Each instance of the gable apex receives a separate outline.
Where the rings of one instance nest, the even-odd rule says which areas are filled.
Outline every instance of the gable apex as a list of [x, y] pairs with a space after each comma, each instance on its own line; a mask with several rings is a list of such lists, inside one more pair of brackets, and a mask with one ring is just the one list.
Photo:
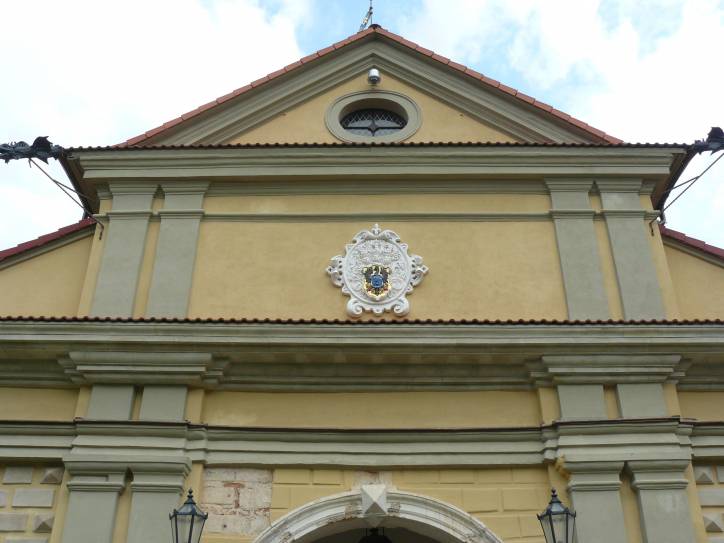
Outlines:
[[121, 147], [167, 144], [179, 145], [223, 142], [204, 140], [182, 141], [174, 139], [175, 135], [195, 123], [213, 116], [218, 111], [236, 102], [265, 91], [278, 81], [299, 75], [306, 67], [311, 67], [340, 54], [352, 46], [377, 41], [390, 45], [408, 55], [423, 59], [438, 69], [442, 69], [449, 77], [457, 77], [468, 83], [472, 83], [483, 92], [491, 93], [510, 102], [512, 106], [526, 110], [550, 124], [558, 126], [562, 131], [575, 135], [572, 142], [553, 137], [541, 138], [530, 142], [619, 144], [621, 140], [517, 90], [465, 66], [453, 61], [387, 30], [374, 23], [367, 29], [309, 55], [201, 106], [146, 132], [117, 145]]

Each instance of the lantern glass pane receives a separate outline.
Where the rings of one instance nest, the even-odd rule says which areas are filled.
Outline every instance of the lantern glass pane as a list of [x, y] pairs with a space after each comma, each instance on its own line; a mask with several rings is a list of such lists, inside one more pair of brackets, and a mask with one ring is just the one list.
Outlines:
[[568, 537], [566, 541], [566, 543], [574, 543], [575, 527], [575, 517], [576, 516], [572, 515], [569, 517], [568, 528]]
[[174, 515], [173, 514], [170, 518], [172, 536], [171, 543], [177, 543], [178, 541], [178, 533], [176, 519], [178, 518]]
[[172, 543], [188, 543], [190, 534], [192, 520], [194, 516], [190, 515], [179, 514], [176, 518], [177, 529], [176, 540]]
[[202, 516], [196, 516], [193, 523], [192, 532], [190, 535], [189, 543], [198, 543], [200, 542], [202, 530], [206, 519]]
[[553, 541], [556, 543], [570, 543], [570, 542], [567, 536], [567, 523], [568, 515], [564, 513], [562, 514], [555, 514], [551, 516], [552, 529], [554, 537]]
[[545, 515], [539, 518], [543, 530], [546, 543], [555, 543], [555, 541], [552, 530], [551, 517], [550, 515]]

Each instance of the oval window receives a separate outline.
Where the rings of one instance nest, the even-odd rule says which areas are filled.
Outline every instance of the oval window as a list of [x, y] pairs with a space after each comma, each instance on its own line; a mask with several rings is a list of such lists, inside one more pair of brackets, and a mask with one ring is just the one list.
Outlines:
[[325, 114], [325, 123], [330, 133], [340, 141], [359, 143], [388, 143], [404, 141], [412, 136], [421, 125], [421, 116], [419, 108], [409, 97], [390, 91], [371, 90], [371, 91], [355, 92], [338, 98], [330, 105]]
[[390, 135], [400, 131], [406, 126], [407, 122], [401, 115], [389, 110], [376, 108], [367, 108], [354, 111], [344, 116], [340, 122], [341, 126], [348, 132], [361, 136], [374, 137], [378, 137]]

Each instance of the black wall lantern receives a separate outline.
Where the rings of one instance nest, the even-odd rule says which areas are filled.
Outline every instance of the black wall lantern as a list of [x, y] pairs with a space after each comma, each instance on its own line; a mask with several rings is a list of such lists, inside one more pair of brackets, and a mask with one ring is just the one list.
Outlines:
[[564, 506], [558, 498], [556, 490], [552, 488], [551, 499], [545, 511], [537, 516], [541, 524], [545, 538], [546, 543], [573, 543], [576, 513]]
[[171, 522], [172, 538], [172, 543], [199, 543], [204, 524], [209, 515], [200, 510], [197, 506], [193, 498], [193, 491], [189, 489], [187, 498], [183, 505], [177, 510], [175, 508], [169, 516]]

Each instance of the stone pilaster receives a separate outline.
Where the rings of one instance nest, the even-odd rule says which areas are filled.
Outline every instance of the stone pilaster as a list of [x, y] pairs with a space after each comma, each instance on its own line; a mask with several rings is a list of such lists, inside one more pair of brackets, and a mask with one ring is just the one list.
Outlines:
[[640, 179], [625, 179], [621, 180], [597, 180], [596, 184], [600, 193], [612, 251], [625, 319], [662, 319], [666, 317], [664, 309], [661, 288], [658, 278], [645, 220], [645, 212], [640, 202], [640, 191], [642, 183]]
[[688, 482], [683, 472], [689, 464], [689, 460], [656, 460], [654, 461], [628, 461], [627, 466], [632, 474], [632, 487], [637, 492], [644, 543], [696, 541], [687, 492]]
[[164, 183], [162, 187], [165, 194], [164, 208], [159, 212], [161, 223], [147, 309], [147, 316], [164, 317], [185, 317], [187, 313], [198, 240], [200, 222], [203, 215], [202, 201], [209, 183]]
[[107, 229], [91, 312], [95, 316], [108, 316], [127, 317], [132, 316], [136, 291], [144, 252], [153, 196], [156, 190], [156, 185], [140, 184], [124, 184], [110, 183], [110, 190], [113, 196], [112, 210], [108, 214], [109, 223]]
[[70, 492], [61, 543], [111, 543], [115, 524], [118, 498], [125, 486], [126, 467], [113, 463], [67, 461], [66, 466], [71, 476], [68, 486]]
[[165, 459], [161, 462], [142, 464], [134, 463], [131, 467], [133, 475], [133, 480], [131, 484], [132, 496], [127, 543], [167, 543], [170, 537], [168, 516], [174, 508], [178, 508], [185, 478], [190, 468], [190, 461], [186, 458]]
[[622, 505], [620, 497], [620, 474], [624, 462], [582, 462], [580, 463], [566, 463], [565, 468], [571, 475], [568, 487], [574, 509], [577, 513], [576, 522], [576, 534], [577, 540], [583, 543], [627, 543]]
[[591, 208], [589, 195], [592, 185], [592, 180], [570, 178], [572, 179], [546, 179], [546, 184], [551, 195], [552, 213], [555, 226], [558, 249], [566, 297], [569, 319], [607, 319], [609, 315], [608, 303], [604, 286], [598, 247], [593, 222], [594, 212]]
[[139, 418], [142, 420], [167, 421], [182, 421], [184, 418], [187, 394], [187, 387], [182, 385], [144, 385]]
[[86, 418], [90, 419], [107, 420], [129, 420], [131, 415], [133, 404], [135, 391], [133, 385], [116, 385], [94, 384], [92, 388]]

